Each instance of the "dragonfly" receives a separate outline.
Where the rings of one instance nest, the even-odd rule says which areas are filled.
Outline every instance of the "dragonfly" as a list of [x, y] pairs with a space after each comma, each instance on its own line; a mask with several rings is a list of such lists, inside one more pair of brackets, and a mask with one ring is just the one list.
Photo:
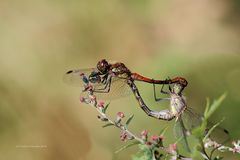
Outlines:
[[[180, 79], [182, 80], [172, 84], [173, 86], [168, 85], [169, 91], [163, 91], [164, 85], [163, 83], [161, 90], [159, 91], [163, 94], [168, 95], [168, 97], [166, 98], [158, 98], [156, 95], [156, 90], [155, 85], [153, 82], [154, 97], [155, 101], [169, 100], [170, 102], [170, 109], [168, 109], [160, 111], [160, 112], [165, 113], [164, 118], [166, 120], [170, 121], [176, 118], [176, 122], [174, 127], [175, 135], [178, 138], [183, 138], [183, 139], [185, 146], [189, 152], [191, 151], [187, 140], [187, 136], [189, 136], [194, 128], [198, 127], [202, 124], [203, 117], [195, 112], [192, 108], [188, 107], [184, 96], [183, 95], [183, 90], [185, 89], [187, 82], [185, 79]], [[211, 134], [210, 136], [215, 137], [219, 134], [224, 137], [224, 141], [220, 142], [222, 144], [229, 140], [230, 138], [229, 134], [227, 130], [218, 126]], [[205, 135], [208, 131], [212, 124], [213, 123], [209, 122], [207, 123], [211, 125], [205, 130]]]
[[98, 98], [103, 99], [113, 99], [125, 96], [130, 95], [131, 91], [133, 93], [140, 107], [147, 115], [155, 118], [160, 119], [166, 120], [165, 112], [155, 112], [148, 108], [141, 96], [136, 85], [135, 85], [134, 81], [140, 81], [148, 83], [161, 84], [172, 84], [178, 82], [187, 85], [187, 81], [186, 81], [181, 77], [177, 77], [172, 79], [162, 80], [156, 80], [149, 78], [143, 76], [137, 73], [133, 73], [126, 67], [124, 63], [119, 62], [113, 63], [109, 63], [107, 60], [103, 59], [97, 63], [96, 67], [92, 68], [82, 69], [70, 70], [66, 72], [63, 78], [64, 81], [69, 84], [74, 85], [85, 87], [84, 88], [81, 93], [86, 93], [86, 83], [91, 87], [93, 92]]

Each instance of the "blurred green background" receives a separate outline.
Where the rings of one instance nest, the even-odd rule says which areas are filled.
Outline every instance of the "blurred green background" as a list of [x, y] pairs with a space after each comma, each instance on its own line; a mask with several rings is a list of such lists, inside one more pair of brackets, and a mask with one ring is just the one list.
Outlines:
[[[55, 1], [45, 0], [20, 1], [16, 0], [7, 1], [1, 0], [0, 5], [0, 110], [0, 159], [9, 160], [15, 159], [20, 160], [50, 160], [54, 159], [69, 160], [83, 160], [102, 159], [107, 160], [130, 159], [131, 155], [137, 151], [136, 147], [117, 154], [113, 153], [124, 144], [119, 138], [119, 130], [113, 128], [101, 129], [102, 123], [98, 121], [96, 117], [97, 113], [90, 107], [79, 103], [80, 89], [69, 86], [63, 83], [62, 76], [68, 69], [94, 67], [99, 59], [104, 58], [125, 63], [131, 71], [140, 73], [146, 76], [160, 79], [164, 79], [168, 76], [183, 76], [190, 82], [185, 93], [189, 105], [200, 113], [204, 110], [206, 97], [213, 99], [220, 96], [224, 92], [228, 93], [227, 98], [211, 120], [218, 121], [225, 117], [225, 121], [221, 125], [229, 130], [233, 139], [240, 138], [239, 116], [240, 108], [240, 6], [239, 0], [204, 0], [198, 1], [182, 0], [178, 1], [170, 0], [84, 0]], [[151, 134], [157, 134], [164, 126], [173, 124], [173, 122], [164, 122], [149, 118], [140, 110], [134, 96], [111, 101], [109, 112], [114, 118], [116, 111], [123, 111], [127, 115], [136, 114], [130, 128], [138, 134], [144, 129], [149, 130]], [[148, 84], [137, 83], [145, 101], [153, 109], [158, 110], [168, 108], [168, 103], [156, 104], [152, 97], [152, 86]], [[169, 136], [165, 138], [171, 142], [175, 141], [169, 128]], [[44, 146], [40, 147], [18, 147], [23, 145], [32, 146]]]

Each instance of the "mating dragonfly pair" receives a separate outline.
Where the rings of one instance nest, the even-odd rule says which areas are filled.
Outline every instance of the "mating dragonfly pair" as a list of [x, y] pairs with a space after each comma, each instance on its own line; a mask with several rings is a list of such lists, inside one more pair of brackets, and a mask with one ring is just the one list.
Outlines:
[[[201, 124], [202, 117], [195, 113], [188, 107], [182, 94], [183, 90], [188, 84], [187, 80], [181, 77], [177, 77], [172, 79], [160, 80], [156, 80], [149, 78], [143, 76], [137, 73], [133, 73], [122, 63], [110, 63], [103, 59], [96, 64], [98, 65], [94, 68], [73, 70], [68, 71], [64, 76], [64, 81], [70, 84], [84, 86], [87, 82], [92, 88], [93, 94], [102, 99], [113, 99], [121, 97], [128, 95], [132, 92], [139, 104], [143, 111], [149, 116], [159, 119], [169, 121], [176, 118], [176, 122], [180, 123], [181, 129], [180, 134], [185, 137], [188, 131], [190, 131], [195, 127]], [[163, 110], [159, 111], [153, 111], [147, 106], [142, 98], [134, 81], [140, 81], [153, 84], [154, 92], [154, 97], [156, 101], [160, 101], [166, 99], [170, 100], [170, 109]], [[169, 98], [157, 98], [155, 86], [157, 84], [162, 84], [161, 93], [169, 95]], [[163, 85], [169, 85], [169, 92], [163, 91]], [[83, 93], [87, 90], [84, 88]], [[183, 121], [185, 118], [185, 122]]]

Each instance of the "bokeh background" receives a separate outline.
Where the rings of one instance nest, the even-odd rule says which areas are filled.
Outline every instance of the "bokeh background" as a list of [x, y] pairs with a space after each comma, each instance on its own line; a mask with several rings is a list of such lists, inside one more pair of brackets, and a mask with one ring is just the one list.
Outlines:
[[[186, 77], [189, 83], [185, 93], [189, 105], [199, 113], [203, 112], [206, 102], [206, 97], [213, 99], [227, 91], [228, 96], [218, 111], [212, 116], [212, 121], [218, 121], [225, 117], [222, 125], [229, 130], [233, 139], [240, 139], [240, 97], [240, 4], [238, 0], [203, 0], [199, 1], [183, 0], [100, 0], [67, 0], [31, 0], [14, 1], [0, 0], [0, 7], [0, 142], [0, 159], [9, 160], [15, 159], [20, 160], [50, 160], [54, 159], [69, 160], [87, 160], [98, 159], [111, 160], [130, 159], [132, 154], [137, 151], [137, 147], [115, 154], [113, 153], [124, 144], [119, 138], [119, 130], [112, 128], [101, 129], [102, 123], [98, 121], [96, 111], [86, 105], [80, 104], [79, 99], [80, 89], [69, 86], [63, 83], [62, 76], [68, 69], [94, 67], [99, 59], [104, 58], [125, 63], [134, 72], [138, 72], [146, 76], [161, 79], [168, 77], [179, 76]], [[139, 108], [134, 96], [112, 101], [108, 113], [114, 118], [116, 111], [123, 111], [127, 115], [136, 114], [130, 128], [138, 134], [144, 129], [149, 130], [151, 134], [156, 134], [166, 125], [172, 126], [173, 122], [164, 122], [149, 118]], [[146, 102], [152, 109], [159, 110], [168, 107], [168, 103], [159, 104], [155, 103], [152, 97], [152, 86], [148, 84], [137, 83], [142, 95]], [[175, 142], [170, 128], [166, 139], [170, 142]], [[236, 155], [227, 155], [229, 159], [236, 159]], [[41, 146], [43, 147], [20, 147], [25, 146]]]

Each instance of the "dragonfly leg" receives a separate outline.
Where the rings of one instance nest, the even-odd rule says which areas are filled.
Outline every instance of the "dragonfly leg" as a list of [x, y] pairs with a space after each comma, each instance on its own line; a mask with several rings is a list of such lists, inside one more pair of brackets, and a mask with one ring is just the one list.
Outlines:
[[111, 86], [110, 88], [111, 84], [111, 75], [106, 82], [106, 84], [104, 88], [98, 89], [94, 89], [94, 92], [97, 93], [109, 93], [110, 91]]
[[[166, 94], [169, 95], [170, 93], [166, 91], [162, 90], [164, 89], [164, 84], [163, 84], [160, 91], [162, 94]], [[170, 85], [169, 84], [169, 86], [170, 86]]]
[[172, 91], [172, 89], [170, 85], [167, 87], [169, 87], [169, 91]]
[[99, 91], [102, 90], [106, 90], [109, 85], [109, 84], [111, 80], [111, 76], [107, 75], [104, 75], [104, 76], [101, 83], [105, 84], [105, 85], [103, 88], [95, 89]]
[[[170, 98], [157, 98], [156, 94], [156, 90], [154, 82], [153, 84], [154, 96], [155, 101], [159, 102], [158, 101], [166, 100], [170, 100]], [[161, 92], [161, 93], [164, 92], [164, 94], [170, 94], [167, 92], [163, 91], [163, 86], [165, 85], [162, 85]]]

